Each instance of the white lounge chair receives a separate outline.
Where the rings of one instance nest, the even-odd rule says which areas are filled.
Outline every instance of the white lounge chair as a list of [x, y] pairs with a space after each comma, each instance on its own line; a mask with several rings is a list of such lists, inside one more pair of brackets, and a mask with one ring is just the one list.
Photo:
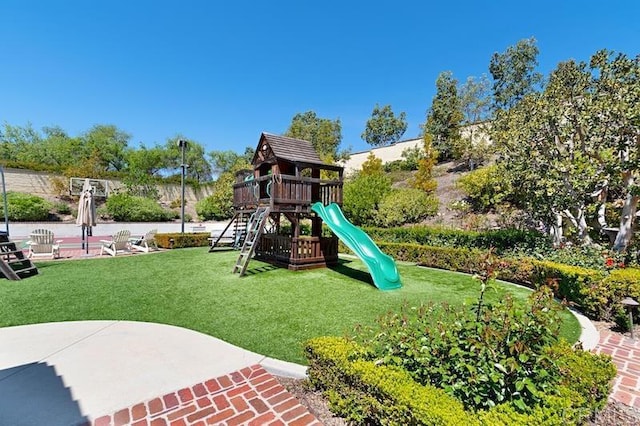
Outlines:
[[29, 247], [28, 258], [37, 257], [48, 257], [50, 256], [54, 259], [59, 257], [60, 249], [59, 243], [64, 240], [55, 240], [53, 232], [47, 229], [37, 229], [31, 232], [29, 241], [25, 242]]
[[157, 250], [158, 248], [157, 244], [155, 240], [155, 236], [157, 233], [157, 229], [153, 229], [148, 232], [140, 238], [130, 238], [129, 242], [131, 248], [142, 252], [148, 253], [152, 249]]
[[116, 233], [112, 238], [112, 240], [100, 240], [102, 245], [100, 255], [101, 255], [105, 252], [111, 255], [111, 256], [115, 256], [119, 253], [129, 252], [129, 239], [131, 234], [129, 230], [121, 230]]

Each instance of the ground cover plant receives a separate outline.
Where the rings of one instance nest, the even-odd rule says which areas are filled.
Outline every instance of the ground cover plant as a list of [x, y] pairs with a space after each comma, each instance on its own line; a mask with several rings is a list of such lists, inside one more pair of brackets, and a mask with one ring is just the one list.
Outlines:
[[[271, 357], [306, 364], [302, 349], [304, 341], [317, 336], [342, 336], [357, 324], [372, 325], [379, 316], [389, 311], [399, 311], [403, 305], [448, 301], [453, 304], [473, 303], [478, 293], [478, 283], [467, 275], [421, 268], [408, 264], [398, 265], [404, 286], [397, 291], [383, 292], [373, 287], [365, 267], [358, 259], [348, 259], [336, 268], [294, 272], [256, 261], [250, 262], [248, 275], [242, 278], [230, 273], [238, 252], [209, 253], [203, 247], [168, 251], [146, 256], [131, 256], [74, 261], [37, 263], [41, 274], [18, 282], [0, 281], [0, 327], [54, 321], [91, 320], [128, 320], [164, 323], [184, 327], [215, 336], [236, 345]], [[501, 300], [508, 291], [517, 301], [526, 299], [530, 291], [507, 285], [498, 285], [495, 290], [487, 291], [486, 300]], [[565, 312], [561, 334], [573, 343], [578, 337], [581, 330], [575, 318]]]

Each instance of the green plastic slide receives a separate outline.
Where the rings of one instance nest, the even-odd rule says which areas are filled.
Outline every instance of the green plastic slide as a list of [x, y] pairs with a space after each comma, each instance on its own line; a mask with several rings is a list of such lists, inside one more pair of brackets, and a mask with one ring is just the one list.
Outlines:
[[373, 241], [367, 234], [347, 220], [338, 205], [334, 203], [324, 206], [320, 201], [312, 205], [312, 210], [319, 215], [322, 219], [330, 228], [343, 242], [351, 250], [358, 255], [368, 268], [373, 280], [374, 284], [378, 289], [385, 290], [397, 289], [402, 286], [397, 268], [394, 259], [381, 251]]

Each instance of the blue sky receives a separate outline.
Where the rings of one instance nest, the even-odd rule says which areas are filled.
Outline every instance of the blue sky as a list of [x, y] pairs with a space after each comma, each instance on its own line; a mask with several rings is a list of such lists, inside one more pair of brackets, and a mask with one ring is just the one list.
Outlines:
[[108, 0], [1, 0], [0, 11], [0, 123], [23, 126], [30, 122], [36, 129], [57, 124], [74, 137], [98, 124], [112, 124], [132, 135], [131, 146], [163, 144], [178, 133], [204, 145], [206, 151], [231, 149], [240, 152], [247, 146], [255, 147], [261, 132], [284, 133], [296, 113], [312, 110], [321, 118], [342, 120], [342, 147], [358, 151], [368, 148], [360, 136], [375, 104], [390, 105], [395, 113], [406, 112], [409, 126], [403, 140], [417, 136], [435, 91], [435, 79], [439, 73], [449, 69], [460, 82], [487, 72], [492, 53], [501, 52], [523, 38], [536, 37], [539, 50], [540, 71], [546, 74], [563, 59], [586, 60], [601, 47], [635, 56], [640, 52], [640, 1], [580, 1], [394, 1], [326, 0], [322, 1]]

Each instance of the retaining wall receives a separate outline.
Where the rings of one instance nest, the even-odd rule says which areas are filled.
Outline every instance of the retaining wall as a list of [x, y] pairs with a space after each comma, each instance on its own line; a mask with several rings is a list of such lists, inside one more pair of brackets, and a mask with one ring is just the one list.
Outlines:
[[[7, 168], [4, 170], [6, 189], [8, 191], [21, 192], [36, 195], [48, 199], [53, 199], [63, 194], [56, 192], [56, 187], [52, 182], [57, 179], [69, 180], [63, 176], [44, 172]], [[195, 217], [195, 204], [199, 200], [213, 194], [213, 189], [212, 185], [201, 185], [197, 190], [187, 185], [185, 188], [185, 210]], [[160, 202], [164, 204], [168, 204], [181, 198], [181, 186], [175, 184], [157, 185], [157, 187], [160, 197]], [[116, 191], [125, 186], [119, 180], [108, 180], [109, 190], [111, 192]]]

